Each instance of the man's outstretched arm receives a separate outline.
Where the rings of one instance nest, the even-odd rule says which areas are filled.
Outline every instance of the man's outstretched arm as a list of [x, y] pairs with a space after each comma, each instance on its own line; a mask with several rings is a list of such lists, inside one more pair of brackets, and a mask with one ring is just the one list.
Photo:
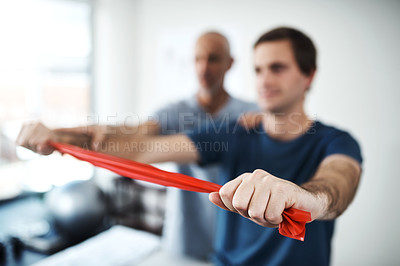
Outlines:
[[[116, 133], [107, 134], [105, 138], [101, 140], [101, 144], [96, 151], [145, 163], [154, 163], [172, 161], [170, 162], [185, 163], [196, 162], [199, 157], [194, 143], [186, 136], [182, 134], [166, 136], [159, 136], [150, 132], [143, 126], [135, 133], [131, 132], [131, 134], [117, 130]], [[52, 130], [40, 123], [28, 124], [23, 126], [17, 139], [17, 144], [29, 149], [40, 154], [47, 155], [53, 152], [54, 148], [49, 144], [52, 141], [67, 143], [79, 146], [86, 148], [90, 148], [90, 135], [84, 133], [85, 128], [61, 129]], [[155, 130], [154, 125], [150, 125], [150, 130]]]
[[334, 219], [343, 213], [352, 201], [356, 193], [359, 183], [361, 175], [361, 165], [354, 159], [345, 155], [339, 154], [334, 154], [323, 160], [313, 178], [308, 182], [300, 186], [320, 198], [324, 203], [325, 208], [318, 219], [325, 220]]
[[199, 159], [199, 155], [195, 145], [190, 138], [183, 134], [177, 134], [164, 136], [159, 135], [155, 136], [139, 136], [133, 137], [128, 140], [121, 138], [115, 138], [111, 137], [108, 141], [103, 144], [109, 149], [104, 149], [102, 152], [112, 155], [148, 164], [165, 162], [188, 163], [196, 163]]
[[282, 221], [282, 214], [285, 209], [292, 207], [310, 212], [312, 220], [319, 219], [333, 219], [340, 215], [348, 206], [354, 197], [359, 182], [361, 171], [360, 163], [350, 157], [343, 155], [338, 154], [329, 156], [323, 160], [314, 176], [306, 183], [300, 186], [288, 181], [274, 176], [263, 170], [256, 170], [251, 173], [246, 173], [225, 184], [218, 193], [210, 193], [210, 200], [219, 207], [238, 213], [260, 225], [268, 227], [277, 227]]

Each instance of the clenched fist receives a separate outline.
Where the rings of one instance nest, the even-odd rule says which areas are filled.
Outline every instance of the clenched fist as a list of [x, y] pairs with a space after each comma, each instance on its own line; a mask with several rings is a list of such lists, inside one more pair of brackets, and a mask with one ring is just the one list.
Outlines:
[[214, 192], [209, 195], [210, 201], [223, 209], [238, 213], [243, 216], [264, 227], [277, 227], [283, 220], [282, 215], [283, 211], [291, 207], [310, 212], [313, 220], [318, 219], [323, 212], [321, 200], [318, 196], [289, 181], [276, 177], [263, 170], [258, 169], [251, 173], [245, 173], [234, 179], [228, 182], [221, 188], [219, 192]]

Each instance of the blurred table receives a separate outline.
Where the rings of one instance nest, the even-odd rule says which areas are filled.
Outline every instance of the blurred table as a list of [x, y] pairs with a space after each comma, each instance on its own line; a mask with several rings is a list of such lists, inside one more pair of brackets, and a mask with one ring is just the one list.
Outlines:
[[161, 249], [155, 252], [146, 258], [141, 262], [136, 265], [141, 266], [152, 266], [156, 265], [171, 266], [207, 266], [214, 265], [210, 262], [204, 262], [192, 259], [185, 257], [180, 257], [168, 254], [167, 252]]
[[[19, 257], [14, 257], [9, 239], [14, 235], [23, 235], [30, 232], [27, 231], [36, 230], [48, 220], [45, 206], [39, 194], [27, 194], [11, 200], [0, 202], [0, 241], [6, 245], [7, 255], [5, 261], [0, 261], [0, 265], [13, 266], [21, 266], [39, 263], [43, 260], [48, 262], [51, 256], [23, 248]], [[143, 258], [141, 258], [139, 263], [134, 263], [134, 265], [146, 266], [155, 265], [183, 265], [204, 266], [213, 264], [190, 259], [185, 257], [180, 257], [169, 254], [159, 247], [150, 252]], [[133, 255], [135, 249], [130, 244], [122, 243], [129, 240], [128, 233], [122, 236], [117, 234], [120, 246], [128, 246]], [[97, 241], [98, 237], [104, 233], [101, 233], [71, 248], [78, 247], [88, 241], [92, 241], [92, 249], [94, 241], [97, 244], [102, 241]], [[63, 261], [67, 258], [72, 257], [68, 254], [67, 249], [65, 251], [61, 251], [55, 255], [66, 253], [68, 255], [63, 257]], [[141, 234], [139, 229], [137, 234]], [[139, 243], [144, 243], [142, 239]], [[130, 228], [126, 230], [135, 230]], [[159, 239], [159, 236], [153, 236]], [[144, 232], [142, 234], [149, 234]], [[119, 245], [112, 245], [118, 247]], [[79, 261], [85, 261], [79, 259]]]
[[2, 261], [0, 261], [0, 265], [29, 265], [47, 257], [47, 255], [32, 251], [23, 249], [19, 257], [14, 256], [10, 242], [10, 237], [30, 233], [27, 231], [31, 230], [40, 229], [39, 227], [43, 226], [46, 216], [46, 211], [39, 194], [25, 194], [16, 198], [0, 202], [0, 241], [6, 246], [6, 258]]

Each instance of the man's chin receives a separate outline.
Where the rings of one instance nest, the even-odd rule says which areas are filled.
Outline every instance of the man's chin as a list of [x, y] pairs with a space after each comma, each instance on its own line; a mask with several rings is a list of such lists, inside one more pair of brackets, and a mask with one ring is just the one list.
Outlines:
[[213, 86], [207, 84], [206, 86], [206, 84], [202, 84], [201, 90], [205, 93], [213, 95], [214, 94], [218, 92], [218, 89], [217, 89]]
[[260, 104], [260, 108], [263, 112], [267, 113], [276, 114], [282, 114], [284, 112], [284, 108], [283, 108], [280, 106], [268, 104]]

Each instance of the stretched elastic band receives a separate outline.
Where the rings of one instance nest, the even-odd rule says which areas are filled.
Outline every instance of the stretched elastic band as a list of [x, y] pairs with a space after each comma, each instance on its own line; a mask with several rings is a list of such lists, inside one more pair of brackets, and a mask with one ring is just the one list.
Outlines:
[[[110, 170], [120, 175], [134, 179], [145, 181], [165, 186], [170, 186], [189, 191], [207, 193], [218, 192], [222, 185], [220, 185], [178, 173], [174, 173], [162, 170], [150, 165], [141, 163], [126, 159], [80, 148], [76, 146], [54, 142], [50, 142], [53, 147], [62, 153], [67, 153], [75, 157], [80, 160], [86, 161], [96, 166]], [[279, 231], [282, 235], [299, 240], [304, 241], [305, 231], [305, 224], [311, 220], [311, 216], [309, 212], [304, 211], [293, 208], [288, 208], [283, 213], [283, 221], [279, 226]]]

